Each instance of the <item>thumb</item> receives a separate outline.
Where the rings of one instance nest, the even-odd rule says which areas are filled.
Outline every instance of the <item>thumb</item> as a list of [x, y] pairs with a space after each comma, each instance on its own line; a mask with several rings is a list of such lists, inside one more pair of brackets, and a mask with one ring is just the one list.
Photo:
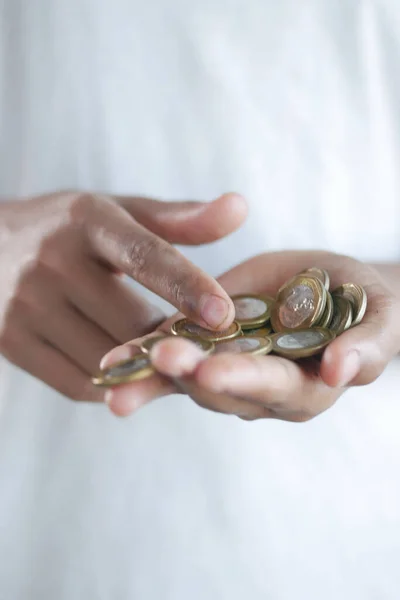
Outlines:
[[349, 385], [365, 385], [371, 383], [379, 377], [388, 363], [397, 353], [400, 349], [399, 300], [389, 292], [376, 290], [368, 295], [368, 308], [362, 323], [347, 331], [335, 340], [326, 350], [323, 356], [321, 367], [321, 376], [325, 383], [333, 387], [345, 387]]
[[241, 226], [247, 215], [247, 204], [243, 197], [234, 193], [228, 193], [221, 196], [212, 202], [175, 201], [169, 202], [140, 197], [116, 197], [115, 200], [140, 224], [160, 237], [172, 244], [191, 245], [203, 244], [212, 242], [228, 235]]

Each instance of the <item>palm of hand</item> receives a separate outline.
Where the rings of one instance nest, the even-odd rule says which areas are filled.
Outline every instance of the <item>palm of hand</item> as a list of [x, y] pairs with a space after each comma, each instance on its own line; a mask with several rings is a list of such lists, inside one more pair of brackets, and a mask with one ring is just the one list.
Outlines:
[[[368, 309], [362, 324], [342, 334], [325, 350], [321, 361], [313, 359], [295, 362], [276, 356], [260, 356], [225, 354], [215, 355], [205, 359], [197, 348], [184, 339], [169, 339], [156, 345], [152, 353], [152, 360], [160, 374], [148, 379], [113, 390], [108, 395], [109, 406], [115, 414], [126, 415], [153, 399], [176, 391], [190, 395], [197, 404], [208, 409], [238, 416], [247, 420], [269, 417], [295, 421], [305, 421], [327, 409], [340, 397], [349, 385], [364, 385], [376, 379], [400, 347], [400, 328], [397, 318], [399, 301], [374, 268], [350, 258], [326, 252], [296, 252], [292, 251], [259, 255], [237, 266], [218, 279], [230, 295], [241, 293], [263, 293], [274, 296], [283, 283], [303, 269], [316, 265], [325, 269], [330, 273], [332, 289], [351, 280], [363, 286], [368, 294]], [[134, 340], [127, 345], [118, 348], [107, 356], [104, 365], [134, 354], [141, 340]], [[177, 319], [176, 315], [159, 328], [164, 333], [169, 333], [171, 323]]]

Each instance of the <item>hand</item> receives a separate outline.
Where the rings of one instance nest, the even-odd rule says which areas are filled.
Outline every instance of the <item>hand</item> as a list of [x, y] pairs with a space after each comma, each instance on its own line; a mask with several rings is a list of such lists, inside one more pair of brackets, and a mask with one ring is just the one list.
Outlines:
[[[283, 283], [300, 271], [313, 265], [325, 268], [330, 274], [332, 286], [336, 287], [346, 282], [354, 282], [362, 285], [368, 294], [368, 309], [363, 322], [335, 339], [325, 351], [321, 361], [313, 359], [295, 362], [276, 356], [261, 356], [222, 354], [204, 358], [203, 353], [187, 340], [180, 338], [162, 341], [153, 348], [151, 358], [160, 375], [109, 391], [106, 398], [111, 410], [117, 415], [127, 415], [156, 397], [175, 391], [189, 394], [199, 405], [214, 411], [236, 415], [246, 420], [273, 418], [301, 422], [311, 419], [334, 404], [349, 386], [368, 384], [377, 378], [391, 359], [400, 349], [400, 300], [374, 268], [347, 257], [325, 252], [281, 252], [258, 256], [236, 267], [221, 277], [219, 281], [229, 294], [248, 293], [264, 293], [274, 296]], [[103, 359], [102, 367], [136, 354], [138, 342], [134, 341], [116, 349]], [[159, 328], [167, 333], [174, 318]]]
[[241, 197], [231, 194], [223, 196], [211, 204], [182, 202], [167, 203], [143, 198], [114, 198], [92, 194], [60, 193], [0, 206], [0, 352], [9, 360], [70, 398], [78, 400], [103, 400], [104, 392], [92, 386], [90, 379], [101, 357], [116, 345], [153, 330], [165, 317], [162, 312], [149, 304], [125, 284], [119, 274], [125, 273], [201, 323], [217, 329], [232, 321], [235, 311], [228, 296], [217, 282], [183, 257], [171, 244], [200, 244], [210, 242], [232, 232], [245, 219], [246, 207]]

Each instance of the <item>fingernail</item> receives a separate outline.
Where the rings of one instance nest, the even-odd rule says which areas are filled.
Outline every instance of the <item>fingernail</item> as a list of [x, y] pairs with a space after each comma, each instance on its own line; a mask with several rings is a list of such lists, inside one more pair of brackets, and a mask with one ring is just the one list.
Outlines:
[[115, 363], [131, 358], [132, 354], [132, 350], [130, 346], [125, 345], [121, 346], [115, 348], [107, 354], [101, 359], [100, 365], [100, 369], [104, 369], [106, 367], [110, 366]]
[[226, 319], [228, 315], [228, 305], [227, 301], [222, 298], [215, 295], [208, 294], [202, 297], [200, 306], [201, 308], [201, 315], [205, 322], [212, 328], [218, 328]]
[[360, 370], [360, 356], [358, 350], [351, 350], [345, 358], [342, 376], [339, 380], [338, 385], [340, 387], [344, 387], [348, 385], [358, 374]]

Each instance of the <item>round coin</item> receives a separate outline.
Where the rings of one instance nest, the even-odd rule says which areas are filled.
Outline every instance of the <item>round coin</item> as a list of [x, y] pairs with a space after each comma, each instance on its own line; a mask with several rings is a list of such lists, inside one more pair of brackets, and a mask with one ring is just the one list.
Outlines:
[[114, 364], [100, 371], [99, 374], [92, 378], [92, 383], [97, 386], [110, 387], [121, 385], [146, 378], [154, 374], [155, 370], [150, 361], [149, 357], [146, 354], [140, 353], [131, 358]]
[[334, 305], [333, 316], [331, 321], [329, 325], [329, 329], [334, 332], [338, 336], [351, 327], [352, 321], [352, 305], [349, 300], [341, 296], [333, 296], [333, 301]]
[[326, 289], [327, 290], [329, 291], [330, 283], [330, 278], [328, 272], [324, 269], [317, 267], [312, 267], [305, 270], [301, 273], [299, 273], [304, 275], [304, 274], [315, 277], [321, 281]]
[[235, 319], [241, 326], [242, 330], [252, 329], [258, 326], [261, 326], [269, 321], [272, 307], [274, 303], [274, 299], [266, 296], [246, 294], [232, 296], [231, 298], [235, 308]]
[[334, 307], [333, 300], [331, 295], [327, 290], [327, 300], [325, 310], [318, 325], [319, 327], [324, 328], [328, 328], [333, 316]]
[[291, 331], [301, 329], [307, 329], [313, 326], [320, 321], [326, 306], [327, 296], [327, 292], [324, 286], [320, 280], [316, 278], [299, 275], [291, 280], [279, 293], [277, 300], [272, 310], [271, 323], [274, 331], [278, 332]]
[[271, 325], [267, 324], [260, 328], [250, 329], [246, 330], [244, 335], [246, 336], [265, 337], [270, 335], [272, 331]]
[[[169, 338], [174, 338], [177, 336], [170, 336], [166, 335], [164, 336], [158, 336], [150, 337], [144, 340], [141, 344], [141, 350], [148, 355], [155, 344], [162, 340]], [[194, 344], [200, 349], [209, 354], [213, 351], [214, 347], [214, 343], [200, 338], [196, 338], [192, 337], [189, 341]]]
[[318, 354], [336, 337], [334, 332], [320, 328], [315, 328], [311, 329], [294, 331], [287, 333], [279, 333], [271, 336], [273, 347], [273, 352], [287, 358], [296, 359], [308, 357]]
[[194, 338], [200, 338], [212, 342], [217, 342], [222, 340], [235, 338], [241, 335], [242, 331], [238, 322], [234, 321], [228, 329], [219, 331], [214, 331], [206, 329], [200, 326], [186, 318], [184, 318], [172, 324], [171, 333], [175, 335]]
[[216, 354], [228, 352], [237, 354], [242, 353], [247, 353], [255, 355], [265, 355], [272, 351], [272, 342], [270, 338], [247, 336], [245, 335], [231, 340], [225, 340], [215, 344], [215, 348], [213, 354]]
[[148, 354], [156, 343], [167, 338], [173, 336], [161, 335], [156, 335], [158, 336], [149, 337], [145, 339], [141, 342], [140, 348], [142, 352]]
[[333, 294], [344, 298], [351, 303], [353, 311], [353, 317], [352, 326], [358, 325], [364, 317], [367, 307], [367, 294], [362, 286], [352, 283], [345, 283], [334, 291]]

